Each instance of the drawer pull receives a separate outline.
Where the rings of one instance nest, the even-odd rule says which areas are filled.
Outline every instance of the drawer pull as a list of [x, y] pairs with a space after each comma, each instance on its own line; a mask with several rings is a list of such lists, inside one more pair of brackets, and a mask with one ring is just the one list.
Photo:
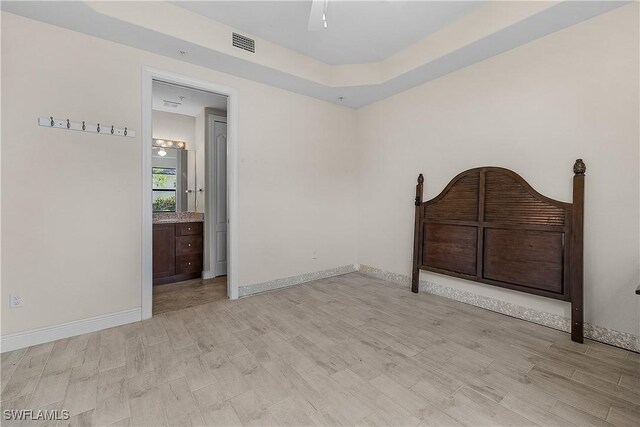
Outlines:
[[188, 231], [191, 231], [191, 228], [189, 226]]
[[191, 244], [188, 244], [189, 247], [191, 247]]
[[191, 265], [191, 262], [189, 262], [188, 265]]

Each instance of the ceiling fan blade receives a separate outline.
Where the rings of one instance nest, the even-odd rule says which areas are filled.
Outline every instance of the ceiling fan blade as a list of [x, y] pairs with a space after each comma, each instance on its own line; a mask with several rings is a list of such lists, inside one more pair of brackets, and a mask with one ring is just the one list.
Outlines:
[[308, 31], [316, 31], [324, 29], [324, 24], [323, 15], [326, 11], [327, 0], [312, 0], [309, 18], [308, 27]]

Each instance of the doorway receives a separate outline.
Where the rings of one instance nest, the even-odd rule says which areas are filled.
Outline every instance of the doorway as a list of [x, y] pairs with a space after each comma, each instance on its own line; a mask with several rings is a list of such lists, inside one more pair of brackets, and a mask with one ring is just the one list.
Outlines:
[[144, 68], [143, 73], [143, 97], [142, 164], [143, 168], [142, 227], [142, 306], [143, 320], [153, 315], [198, 305], [225, 298], [237, 299], [237, 173], [237, 94], [234, 89], [182, 76]]

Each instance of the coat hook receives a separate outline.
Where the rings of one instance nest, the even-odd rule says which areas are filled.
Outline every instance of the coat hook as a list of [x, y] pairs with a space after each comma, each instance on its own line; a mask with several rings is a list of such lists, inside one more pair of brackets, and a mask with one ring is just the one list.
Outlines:
[[112, 124], [111, 131], [112, 136], [114, 133], [114, 127]]
[[84, 131], [86, 130], [85, 121], [83, 121], [82, 124], [82, 130]]
[[53, 117], [50, 117], [50, 124], [52, 128], [55, 124]]
[[97, 127], [97, 132], [100, 133], [101, 129], [100, 130], [100, 125], [98, 122]]
[[71, 120], [67, 119], [67, 123], [66, 125], [67, 129], [70, 129], [70, 121]]
[[124, 130], [124, 136], [127, 136], [127, 127], [125, 127]]

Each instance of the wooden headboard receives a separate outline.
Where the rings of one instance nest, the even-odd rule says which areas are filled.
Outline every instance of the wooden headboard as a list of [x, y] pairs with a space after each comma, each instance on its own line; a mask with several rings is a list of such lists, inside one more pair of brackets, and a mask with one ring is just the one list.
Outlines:
[[583, 342], [583, 220], [585, 163], [579, 158], [573, 166], [573, 203], [566, 203], [548, 198], [538, 193], [520, 176], [511, 170], [495, 167], [483, 167], [467, 170], [457, 175], [438, 196], [422, 203], [424, 179], [419, 175], [416, 189], [412, 283], [412, 291], [417, 293], [419, 288], [419, 271], [424, 270], [519, 291], [571, 302], [571, 336], [573, 341]]

